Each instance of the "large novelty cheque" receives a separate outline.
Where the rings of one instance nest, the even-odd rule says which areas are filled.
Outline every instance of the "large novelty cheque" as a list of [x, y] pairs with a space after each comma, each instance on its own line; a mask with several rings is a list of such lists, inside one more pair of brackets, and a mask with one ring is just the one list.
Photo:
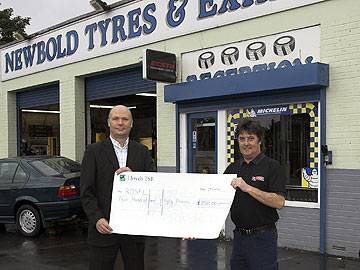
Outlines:
[[231, 181], [236, 175], [168, 173], [128, 172], [118, 175], [114, 174], [114, 179], [110, 219], [110, 225], [113, 229], [113, 233], [139, 235], [174, 237], [191, 237], [207, 239], [217, 238], [224, 224], [233, 200], [235, 192], [231, 185]]

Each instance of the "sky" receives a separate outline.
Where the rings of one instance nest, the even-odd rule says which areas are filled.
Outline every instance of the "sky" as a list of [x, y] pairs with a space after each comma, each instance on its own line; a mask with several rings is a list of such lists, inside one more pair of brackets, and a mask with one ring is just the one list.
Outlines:
[[[13, 8], [13, 16], [29, 17], [31, 18], [29, 27], [28, 25], [25, 30], [27, 34], [31, 34], [49, 27], [94, 10], [89, 4], [90, 0], [0, 0], [0, 10], [8, 8]], [[120, 0], [104, 0], [109, 5]]]

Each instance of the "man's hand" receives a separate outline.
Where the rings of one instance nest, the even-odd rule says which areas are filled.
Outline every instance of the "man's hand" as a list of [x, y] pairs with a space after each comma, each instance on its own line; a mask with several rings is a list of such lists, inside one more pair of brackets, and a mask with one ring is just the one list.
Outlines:
[[96, 223], [96, 228], [99, 233], [104, 234], [110, 234], [112, 233], [112, 229], [109, 225], [108, 221], [104, 218], [99, 219]]
[[231, 183], [232, 186], [235, 190], [238, 187], [239, 188], [244, 192], [248, 192], [251, 187], [251, 186], [246, 183], [243, 179], [242, 177], [237, 177], [239, 178], [234, 178]]
[[132, 170], [128, 167], [123, 167], [119, 168], [117, 171], [116, 169], [116, 173], [117, 175], [124, 172], [131, 172]]

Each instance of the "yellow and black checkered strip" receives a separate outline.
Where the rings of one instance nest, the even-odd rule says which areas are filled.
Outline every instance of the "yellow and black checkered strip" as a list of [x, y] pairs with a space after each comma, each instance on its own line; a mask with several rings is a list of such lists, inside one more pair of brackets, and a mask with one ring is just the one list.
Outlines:
[[234, 155], [235, 151], [234, 147], [235, 135], [235, 131], [236, 127], [235, 122], [236, 119], [245, 118], [249, 117], [248, 113], [242, 108], [240, 108], [239, 111], [235, 111], [230, 114], [229, 115], [227, 121], [227, 162], [234, 162]]
[[289, 105], [289, 108], [292, 112], [292, 114], [298, 114], [305, 113], [309, 114], [310, 118], [310, 144], [309, 148], [310, 156], [310, 162], [309, 167], [312, 168], [318, 168], [319, 164], [319, 123], [318, 110], [316, 106], [314, 104], [310, 103], [301, 103], [299, 104], [293, 104]]
[[[300, 103], [298, 104], [290, 104], [289, 108], [292, 114], [298, 114], [305, 113], [309, 114], [310, 118], [310, 164], [309, 168], [318, 168], [319, 160], [319, 155], [318, 157], [319, 149], [319, 126], [318, 109], [314, 104], [310, 103]], [[240, 108], [239, 111], [234, 111], [228, 115], [227, 124], [227, 162], [229, 163], [234, 162], [234, 151], [235, 129], [236, 127], [235, 120], [249, 117], [248, 113], [243, 109], [245, 108]]]

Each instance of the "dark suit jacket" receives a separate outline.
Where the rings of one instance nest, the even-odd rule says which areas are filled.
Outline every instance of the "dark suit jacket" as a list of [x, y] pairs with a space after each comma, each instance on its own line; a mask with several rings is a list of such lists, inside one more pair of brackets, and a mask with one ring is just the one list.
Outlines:
[[[110, 213], [114, 173], [119, 167], [118, 161], [110, 138], [104, 139], [104, 141], [89, 145], [86, 148], [81, 166], [81, 174], [80, 185], [82, 205], [89, 221], [88, 238], [88, 242], [93, 245], [100, 246], [107, 246], [115, 244], [119, 235], [114, 234], [106, 235], [101, 234], [96, 230], [95, 223], [101, 218], [105, 218], [109, 221]], [[133, 171], [155, 171], [154, 163], [146, 147], [132, 140], [129, 139], [127, 159], [126, 165]]]

